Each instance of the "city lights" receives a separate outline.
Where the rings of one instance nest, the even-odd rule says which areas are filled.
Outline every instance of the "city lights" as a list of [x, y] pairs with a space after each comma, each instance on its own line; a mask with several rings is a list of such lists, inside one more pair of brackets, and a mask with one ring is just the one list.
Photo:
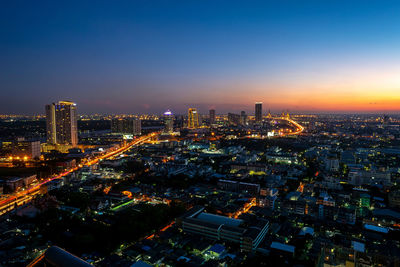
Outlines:
[[60, 1], [3, 1], [1, 5], [0, 84], [0, 266], [56, 267], [69, 266], [129, 266], [134, 267], [217, 266], [400, 266], [400, 1], [390, 1], [167, 1]]

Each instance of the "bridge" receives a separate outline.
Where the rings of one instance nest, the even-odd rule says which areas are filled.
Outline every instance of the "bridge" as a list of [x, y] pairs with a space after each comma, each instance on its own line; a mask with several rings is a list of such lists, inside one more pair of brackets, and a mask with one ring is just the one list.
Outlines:
[[280, 120], [288, 122], [292, 124], [296, 127], [296, 130], [293, 132], [289, 132], [282, 135], [297, 135], [303, 132], [305, 128], [301, 125], [292, 119], [291, 119], [289, 114], [287, 111], [286, 115], [284, 111], [281, 116], [272, 116], [270, 112], [269, 112], [267, 116], [267, 119], [274, 120]]

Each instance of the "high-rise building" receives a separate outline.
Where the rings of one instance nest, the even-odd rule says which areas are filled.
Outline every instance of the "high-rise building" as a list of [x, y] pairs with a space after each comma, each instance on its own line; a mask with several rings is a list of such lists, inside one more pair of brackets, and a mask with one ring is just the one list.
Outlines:
[[256, 102], [255, 105], [255, 121], [257, 122], [261, 122], [262, 120], [262, 102]]
[[194, 129], [199, 127], [199, 116], [196, 108], [189, 108], [188, 111], [188, 128]]
[[59, 101], [59, 102], [46, 105], [46, 115], [47, 137], [47, 143], [52, 144], [59, 144], [76, 146], [78, 142], [77, 119], [77, 114], [76, 103], [71, 102], [67, 101]]
[[164, 122], [164, 133], [170, 134], [173, 133], [174, 129], [174, 117], [173, 113], [169, 110], [168, 110], [163, 114]]
[[245, 125], [247, 124], [247, 116], [245, 111], [241, 111], [240, 120], [240, 124]]
[[132, 123], [132, 129], [133, 135], [137, 135], [135, 136], [141, 135], [142, 128], [141, 127], [141, 120], [139, 119], [134, 119]]
[[209, 117], [210, 125], [214, 124], [215, 122], [215, 111], [216, 110], [213, 109], [209, 110]]
[[111, 120], [111, 129], [112, 133], [126, 134], [135, 135], [141, 135], [141, 120], [136, 118], [115, 118]]

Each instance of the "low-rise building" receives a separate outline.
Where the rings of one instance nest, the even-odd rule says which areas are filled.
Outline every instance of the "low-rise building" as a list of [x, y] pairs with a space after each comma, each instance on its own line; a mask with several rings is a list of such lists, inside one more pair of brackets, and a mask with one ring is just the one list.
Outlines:
[[269, 221], [260, 218], [256, 224], [248, 225], [244, 226], [244, 221], [239, 219], [235, 219], [223, 216], [206, 213], [201, 209], [185, 217], [182, 221], [182, 227], [185, 232], [197, 234], [213, 240], [218, 240], [240, 244], [242, 250], [247, 251], [255, 250], [264, 238], [269, 228]]

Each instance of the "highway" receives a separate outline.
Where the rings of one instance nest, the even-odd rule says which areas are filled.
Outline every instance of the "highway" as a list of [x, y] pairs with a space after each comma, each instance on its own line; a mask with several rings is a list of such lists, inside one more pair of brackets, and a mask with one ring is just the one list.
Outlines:
[[[47, 183], [56, 179], [58, 179], [78, 170], [84, 166], [90, 166], [97, 163], [101, 160], [111, 158], [124, 152], [130, 149], [134, 146], [139, 145], [158, 135], [158, 133], [152, 133], [135, 139], [129, 143], [124, 146], [90, 160], [81, 166], [73, 168], [55, 176], [41, 180], [39, 183], [32, 186], [24, 190], [11, 194], [0, 200], [0, 216], [8, 212], [13, 210], [16, 206], [20, 206], [25, 204], [31, 201], [35, 195], [39, 194], [40, 190], [40, 187]], [[296, 127], [296, 131], [281, 134], [284, 135], [298, 135], [304, 131], [304, 127], [295, 121], [289, 118], [285, 117], [276, 117], [271, 119], [280, 120], [284, 120], [292, 124]]]
[[291, 123], [296, 126], [297, 130], [294, 132], [288, 133], [288, 135], [295, 135], [299, 134], [304, 131], [304, 127], [300, 125], [300, 124], [293, 120], [289, 118], [287, 118], [283, 119]]
[[55, 176], [44, 179], [42, 179], [39, 183], [21, 191], [8, 195], [7, 197], [0, 200], [0, 216], [8, 212], [13, 210], [17, 206], [21, 206], [31, 201], [35, 195], [39, 194], [40, 190], [40, 187], [53, 180], [58, 179], [78, 170], [85, 166], [90, 166], [97, 163], [101, 160], [113, 157], [126, 151], [137, 145], [140, 145], [159, 134], [157, 133], [152, 133], [135, 139], [124, 146], [114, 150], [90, 160], [84, 164], [78, 167], [73, 168]]
[[[292, 119], [287, 117], [271, 117], [267, 118], [270, 119], [272, 121], [278, 121], [278, 120], [287, 122], [295, 126], [295, 131], [288, 131], [288, 129], [283, 129], [283, 128], [278, 130], [278, 134], [273, 136], [285, 137], [284, 136], [294, 135], [298, 135], [302, 133], [305, 129], [304, 127]], [[250, 138], [254, 137], [254, 135], [249, 135], [245, 138]], [[259, 135], [258, 138], [260, 137]]]
[[282, 136], [289, 135], [297, 135], [303, 132], [305, 128], [301, 125], [295, 121], [289, 118], [283, 117], [274, 117], [271, 119], [278, 120], [283, 120], [289, 122], [295, 126], [296, 127], [296, 131], [292, 132], [290, 132], [282, 134]]

